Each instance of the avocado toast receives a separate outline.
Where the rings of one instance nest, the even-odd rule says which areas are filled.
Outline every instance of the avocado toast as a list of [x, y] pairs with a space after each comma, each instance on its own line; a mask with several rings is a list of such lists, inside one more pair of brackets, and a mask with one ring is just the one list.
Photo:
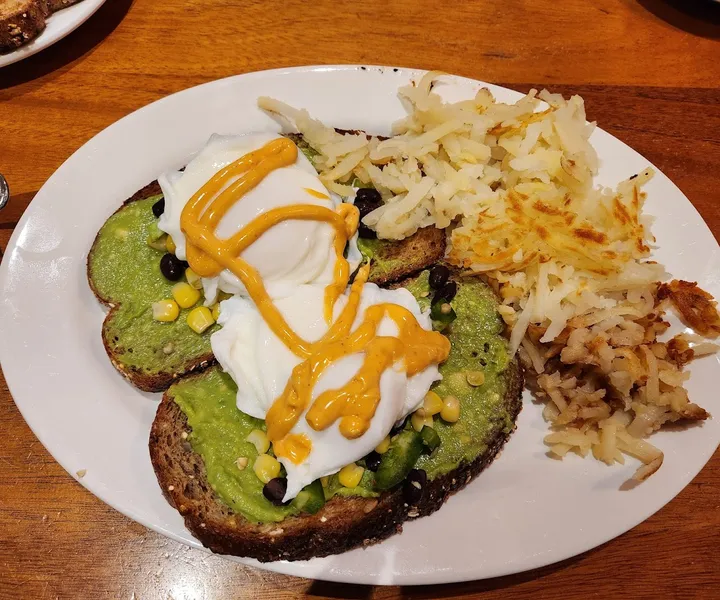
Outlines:
[[[321, 508], [313, 514], [301, 511], [296, 503], [277, 507], [263, 496], [263, 485], [250, 468], [239, 469], [238, 459], [247, 458], [250, 466], [257, 454], [253, 445], [245, 440], [250, 431], [265, 424], [235, 409], [235, 383], [217, 367], [179, 381], [164, 394], [150, 434], [150, 456], [165, 498], [183, 515], [187, 528], [206, 546], [216, 553], [253, 557], [261, 561], [300, 560], [333, 554], [382, 540], [401, 530], [404, 521], [433, 513], [443, 504], [449, 495], [462, 488], [492, 462], [515, 427], [515, 420], [521, 407], [522, 375], [516, 360], [510, 359], [494, 292], [480, 279], [459, 279], [457, 294], [451, 303], [457, 316], [447, 333], [453, 347], [448, 360], [439, 368], [444, 378], [433, 390], [441, 396], [452, 394], [460, 400], [460, 419], [452, 425], [436, 418], [434, 429], [441, 443], [431, 453], [408, 421], [396, 434], [375, 473], [367, 467], [359, 485], [351, 490], [340, 485], [337, 474], [330, 477], [322, 488]], [[429, 307], [427, 271], [404, 285], [417, 297], [423, 308]], [[480, 370], [486, 375], [481, 386], [469, 385], [467, 374]], [[412, 469], [425, 471], [427, 481], [408, 481]], [[384, 476], [384, 484], [399, 481], [388, 489], [379, 489], [377, 480]]]
[[[163, 391], [175, 380], [190, 373], [203, 370], [215, 362], [210, 346], [210, 336], [218, 327], [213, 326], [199, 336], [185, 325], [186, 310], [182, 310], [181, 317], [172, 323], [159, 323], [152, 318], [152, 303], [169, 296], [172, 284], [162, 276], [159, 265], [165, 251], [148, 245], [163, 234], [157, 228], [157, 219], [152, 207], [163, 198], [158, 182], [154, 181], [130, 197], [104, 224], [95, 238], [88, 256], [87, 269], [89, 285], [99, 301], [110, 308], [102, 327], [103, 344], [113, 365], [135, 386], [144, 391], [155, 392]], [[381, 285], [404, 278], [440, 260], [445, 253], [445, 233], [441, 230], [429, 226], [400, 242], [369, 240], [366, 248], [372, 248], [373, 265], [369, 280]], [[313, 153], [296, 135], [294, 139], [305, 153]]]
[[[418, 310], [429, 310], [436, 329], [442, 329], [448, 338], [433, 332], [447, 346], [439, 371], [443, 379], [428, 393], [444, 406], [422, 416], [424, 425], [415, 422], [421, 412], [397, 414], [380, 436], [385, 435], [397, 418], [406, 414], [382, 444], [364, 458], [361, 451], [342, 463], [363, 473], [350, 485], [342, 472], [327, 470], [306, 478], [286, 503], [268, 488], [285, 477], [265, 434], [266, 422], [238, 409], [236, 374], [216, 368], [209, 337], [221, 328], [214, 324], [198, 334], [189, 327], [187, 307], [168, 322], [156, 321], [152, 306], [175, 292], [160, 259], [173, 258], [170, 239], [158, 229], [156, 217], [165, 209], [159, 183], [153, 182], [124, 203], [99, 231], [88, 258], [88, 279], [97, 298], [111, 308], [103, 324], [103, 342], [114, 365], [134, 385], [149, 392], [167, 389], [153, 423], [150, 438], [150, 456], [165, 498], [184, 516], [188, 529], [214, 552], [254, 557], [261, 561], [310, 559], [379, 541], [400, 530], [404, 521], [436, 511], [451, 493], [461, 488], [490, 463], [511, 433], [521, 405], [522, 376], [518, 364], [509, 354], [494, 292], [480, 279], [451, 275], [446, 267], [437, 265], [445, 253], [445, 232], [429, 227], [400, 242], [363, 238], [357, 245], [372, 266], [369, 279], [389, 289], [405, 287]], [[275, 462], [276, 473], [266, 478], [258, 472], [258, 463]], [[264, 449], [248, 441], [259, 433], [266, 437]], [[314, 152], [300, 139], [293, 139], [308, 156]], [[432, 276], [444, 272], [442, 285], [432, 283]], [[445, 416], [446, 406], [455, 406], [454, 416]], [[440, 293], [450, 287], [453, 291], [446, 297]], [[223, 353], [212, 342], [222, 362]], [[356, 209], [362, 198], [358, 191]]]

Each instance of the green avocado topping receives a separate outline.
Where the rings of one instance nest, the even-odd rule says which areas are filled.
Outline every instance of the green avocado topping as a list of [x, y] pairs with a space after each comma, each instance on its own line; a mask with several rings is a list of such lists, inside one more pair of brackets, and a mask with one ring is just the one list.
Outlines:
[[[503, 336], [503, 323], [497, 311], [497, 301], [492, 290], [482, 280], [466, 278], [458, 286], [457, 296], [450, 303], [457, 317], [444, 332], [451, 341], [451, 351], [447, 361], [438, 368], [444, 378], [432, 388], [442, 399], [451, 394], [459, 399], [461, 408], [459, 421], [451, 425], [439, 418], [435, 418], [434, 427], [440, 438], [440, 447], [430, 455], [424, 455], [417, 461], [416, 468], [426, 470], [429, 480], [455, 469], [463, 461], [469, 462], [486, 450], [488, 442], [499, 428], [510, 431], [514, 423], [505, 408], [506, 379], [502, 374], [508, 368], [510, 360], [506, 340]], [[429, 290], [427, 271], [408, 286], [424, 310], [430, 307], [430, 298], [421, 296]], [[467, 382], [466, 373], [481, 370], [485, 376], [484, 384], [475, 388]]]
[[150, 374], [162, 372], [179, 372], [190, 359], [210, 353], [210, 336], [218, 327], [214, 326], [199, 335], [188, 327], [186, 320], [189, 309], [183, 309], [176, 321], [168, 323], [156, 322], [152, 316], [152, 303], [172, 296], [171, 289], [174, 284], [161, 275], [159, 264], [164, 252], [150, 247], [147, 240], [157, 234], [157, 222], [151, 207], [163, 196], [157, 196], [128, 204], [109, 218], [100, 231], [89, 258], [89, 273], [93, 284], [100, 296], [119, 306], [104, 325], [104, 338], [121, 363]]
[[[496, 309], [497, 302], [490, 288], [478, 279], [465, 279], [460, 283], [456, 297], [450, 302], [458, 316], [446, 332], [451, 340], [452, 348], [448, 361], [439, 368], [444, 379], [433, 388], [442, 398], [451, 393], [459, 399], [461, 406], [460, 418], [456, 424], [449, 424], [436, 417], [435, 428], [441, 443], [431, 454], [423, 454], [414, 466], [425, 470], [431, 480], [458, 467], [461, 462], [470, 461], [486, 450], [488, 441], [500, 429], [511, 429], [513, 424], [504, 407], [505, 380], [502, 374], [509, 364], [507, 344], [502, 335], [502, 323]], [[202, 376], [178, 382], [169, 391], [186, 415], [192, 432], [189, 438], [194, 450], [203, 457], [209, 482], [221, 500], [252, 522], [278, 521], [298, 511], [292, 506], [275, 507], [262, 494], [262, 485], [251, 468], [257, 454], [254, 447], [243, 440], [253, 428], [264, 428], [264, 423], [239, 412], [235, 406], [236, 385], [216, 368]], [[373, 497], [380, 493], [375, 487], [375, 474], [367, 469], [359, 485], [354, 489], [343, 488], [336, 474], [330, 477], [325, 488], [326, 500], [335, 495]], [[425, 310], [430, 307], [428, 276], [426, 272], [408, 286]], [[483, 385], [474, 387], [467, 384], [466, 373], [482, 370], [486, 376]], [[242, 470], [235, 464], [239, 457], [249, 457], [248, 467]]]

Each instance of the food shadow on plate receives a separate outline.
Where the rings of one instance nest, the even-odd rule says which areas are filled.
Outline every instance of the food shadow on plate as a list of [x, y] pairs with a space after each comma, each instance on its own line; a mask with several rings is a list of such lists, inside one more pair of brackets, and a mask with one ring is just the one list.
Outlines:
[[[446, 584], [415, 586], [400, 586], [398, 596], [403, 599], [432, 600], [475, 594], [495, 590], [509, 588], [536, 580], [563, 570], [574, 565], [604, 547], [603, 545], [571, 558], [545, 567], [521, 573], [475, 581]], [[305, 592], [308, 597], [347, 598], [361, 600], [373, 597], [374, 586], [366, 585], [336, 583], [316, 580], [311, 583]]]
[[672, 26], [697, 36], [715, 39], [720, 39], [720, 3], [710, 0], [636, 0], [640, 5], [658, 18]]
[[55, 75], [61, 73], [73, 62], [84, 57], [113, 32], [124, 18], [135, 0], [111, 0], [104, 3], [91, 18], [76, 30], [63, 39], [34, 55], [13, 64], [0, 69], [0, 90], [23, 84], [54, 72]]

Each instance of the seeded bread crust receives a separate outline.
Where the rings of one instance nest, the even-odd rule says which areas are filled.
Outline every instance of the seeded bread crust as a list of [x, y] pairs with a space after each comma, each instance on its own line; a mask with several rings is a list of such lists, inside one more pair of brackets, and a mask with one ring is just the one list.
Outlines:
[[45, 30], [46, 18], [53, 13], [76, 3], [82, 0], [3, 0], [0, 4], [0, 54], [11, 52], [34, 39]]
[[[402, 531], [402, 524], [406, 521], [428, 515], [438, 510], [450, 495], [463, 488], [493, 461], [514, 429], [505, 431], [500, 428], [488, 443], [487, 450], [472, 462], [460, 464], [454, 471], [428, 482], [420, 501], [414, 505], [406, 505], [400, 488], [389, 491], [374, 499], [334, 497], [315, 515], [308, 514], [290, 517], [279, 523], [253, 524], [234, 512], [217, 498], [208, 483], [202, 457], [193, 451], [187, 437], [191, 430], [185, 416], [169, 392], [165, 392], [150, 433], [149, 448], [152, 463], [164, 496], [181, 514], [189, 531], [205, 546], [215, 553], [251, 557], [263, 562], [282, 560], [295, 561], [341, 553], [354, 548], [374, 544]], [[523, 375], [517, 361], [513, 361], [507, 371], [506, 409], [514, 424], [522, 405]]]

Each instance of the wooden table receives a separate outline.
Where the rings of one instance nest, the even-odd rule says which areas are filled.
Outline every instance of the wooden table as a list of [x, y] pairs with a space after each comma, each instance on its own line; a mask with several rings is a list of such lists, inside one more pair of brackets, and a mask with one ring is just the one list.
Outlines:
[[[38, 189], [74, 150], [121, 116], [172, 92], [228, 75], [282, 66], [323, 63], [380, 63], [438, 69], [506, 85], [524, 91], [537, 86], [585, 96], [590, 118], [649, 158], [680, 186], [716, 234], [720, 236], [720, 15], [717, 6], [698, 1], [622, 0], [483, 0], [449, 2], [414, 0], [340, 2], [336, 1], [110, 0], [86, 25], [48, 51], [0, 71], [0, 170], [8, 178], [13, 194], [8, 208], [0, 214], [0, 248], [4, 249], [15, 224]], [[0, 420], [4, 432], [0, 458], [0, 598], [200, 599], [321, 597], [384, 598], [417, 597], [530, 598], [719, 598], [720, 590], [720, 454], [663, 510], [619, 539], [562, 564], [502, 579], [430, 588], [376, 588], [318, 583], [243, 567], [172, 542], [121, 516], [83, 489], [55, 463], [23, 422], [0, 376]], [[708, 409], [720, 416], [719, 397], [702, 399]]]

